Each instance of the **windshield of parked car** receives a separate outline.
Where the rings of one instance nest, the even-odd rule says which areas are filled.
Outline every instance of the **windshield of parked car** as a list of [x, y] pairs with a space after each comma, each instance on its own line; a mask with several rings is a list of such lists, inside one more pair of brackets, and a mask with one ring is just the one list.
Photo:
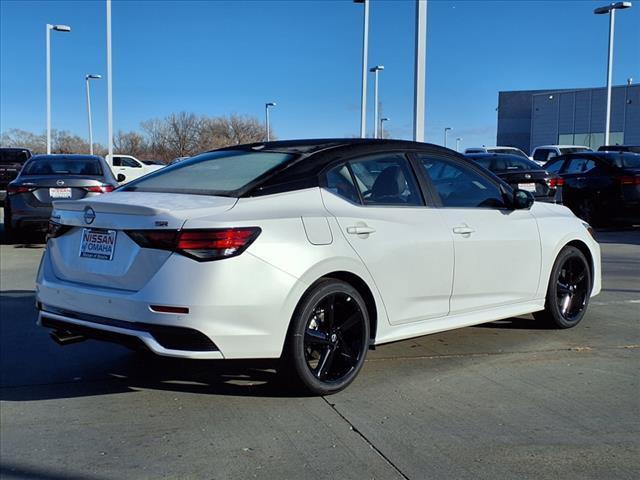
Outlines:
[[610, 157], [615, 165], [621, 168], [640, 169], [640, 155], [633, 153], [621, 153], [614, 156]]
[[211, 195], [229, 195], [253, 182], [261, 176], [292, 159], [293, 155], [285, 153], [273, 152], [258, 152], [238, 150], [229, 150], [202, 154], [166, 167], [138, 180], [132, 181], [121, 190], [126, 191], [176, 193]]
[[24, 150], [18, 150], [2, 149], [0, 152], [0, 164], [14, 164], [18, 163], [22, 164], [28, 160], [29, 156], [28, 151]]
[[25, 165], [21, 175], [25, 176], [46, 175], [72, 175], [103, 176], [103, 171], [100, 162], [97, 158], [81, 158], [59, 157], [40, 158], [34, 157]]

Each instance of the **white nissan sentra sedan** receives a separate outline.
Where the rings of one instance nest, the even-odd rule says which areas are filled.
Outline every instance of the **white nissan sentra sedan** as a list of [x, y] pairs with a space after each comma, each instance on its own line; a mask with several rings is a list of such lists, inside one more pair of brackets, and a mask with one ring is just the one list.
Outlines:
[[111, 193], [81, 201], [55, 201], [46, 249], [37, 278], [39, 321], [61, 343], [93, 338], [140, 345], [159, 355], [197, 359], [282, 358], [281, 365], [304, 387], [317, 395], [337, 392], [351, 383], [362, 367], [370, 346], [530, 313], [553, 328], [572, 328], [583, 318], [589, 301], [601, 288], [600, 250], [589, 226], [563, 206], [534, 202], [530, 192], [514, 189], [456, 152], [429, 144], [387, 140], [333, 139], [276, 142], [238, 146], [205, 153], [135, 180]]

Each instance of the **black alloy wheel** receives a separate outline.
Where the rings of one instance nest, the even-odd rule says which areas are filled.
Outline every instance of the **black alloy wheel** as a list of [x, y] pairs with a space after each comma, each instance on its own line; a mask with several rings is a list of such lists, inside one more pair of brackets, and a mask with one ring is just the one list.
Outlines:
[[567, 246], [558, 255], [551, 273], [546, 299], [545, 310], [533, 314], [537, 318], [543, 320], [557, 328], [569, 328], [578, 324], [586, 312], [592, 288], [592, 277], [589, 264], [583, 253], [575, 247]]
[[357, 290], [345, 282], [333, 279], [327, 279], [319, 282], [304, 296], [294, 316], [289, 335], [286, 362], [302, 385], [312, 393], [322, 395], [334, 393], [343, 389], [353, 381], [364, 364], [369, 342], [369, 318], [365, 303]]

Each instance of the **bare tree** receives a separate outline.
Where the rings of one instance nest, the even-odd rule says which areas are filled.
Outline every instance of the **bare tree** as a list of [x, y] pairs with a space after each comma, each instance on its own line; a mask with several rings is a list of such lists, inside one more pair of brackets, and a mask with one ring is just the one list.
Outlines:
[[[235, 114], [229, 116], [217, 117], [200, 116], [193, 113], [181, 112], [169, 115], [164, 118], [148, 120], [141, 123], [141, 132], [127, 132], [119, 131], [114, 138], [114, 148], [117, 153], [130, 154], [142, 159], [160, 159], [166, 162], [180, 156], [192, 156], [205, 151], [232, 145], [266, 141], [266, 127], [257, 118]], [[4, 146], [23, 146], [37, 153], [46, 152], [46, 137], [22, 130], [13, 129], [5, 132], [0, 136], [0, 143]], [[88, 143], [83, 139], [66, 131], [53, 130], [53, 153], [87, 153], [89, 149]], [[106, 154], [105, 146], [94, 144], [94, 151], [101, 156]]]
[[11, 129], [0, 134], [0, 145], [4, 147], [20, 147], [27, 148], [34, 153], [46, 153], [46, 135], [44, 134], [39, 135], [34, 133], [19, 129]]

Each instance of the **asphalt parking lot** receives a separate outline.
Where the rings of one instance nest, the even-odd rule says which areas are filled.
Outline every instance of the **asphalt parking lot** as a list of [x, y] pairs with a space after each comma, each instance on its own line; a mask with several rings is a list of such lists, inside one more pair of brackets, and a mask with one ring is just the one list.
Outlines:
[[181, 478], [237, 479], [252, 478], [412, 479], [439, 478], [471, 479], [528, 478], [632, 479], [640, 476], [640, 230], [598, 232], [603, 251], [603, 293], [593, 300], [587, 316], [577, 328], [563, 331], [542, 330], [530, 317], [516, 318], [382, 346], [371, 352], [360, 376], [348, 390], [327, 398], [299, 398], [278, 381], [270, 363], [181, 361], [151, 358], [114, 345], [90, 341], [64, 347], [52, 343], [46, 331], [35, 326], [34, 279], [43, 244], [0, 245], [1, 278], [0, 363], [0, 477], [8, 479], [64, 479]]

